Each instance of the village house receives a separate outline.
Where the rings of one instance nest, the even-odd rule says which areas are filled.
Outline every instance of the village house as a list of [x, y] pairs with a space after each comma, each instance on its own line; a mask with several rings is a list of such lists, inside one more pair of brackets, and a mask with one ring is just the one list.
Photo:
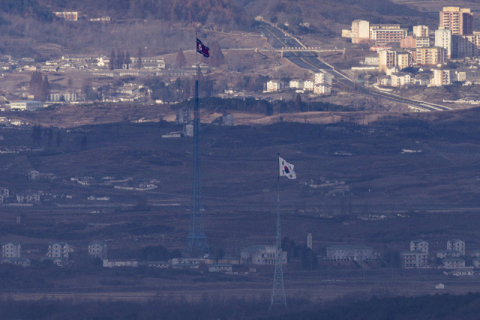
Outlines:
[[3, 258], [0, 262], [0, 263], [5, 264], [11, 264], [19, 266], [26, 267], [30, 266], [31, 264], [30, 260], [26, 257], [10, 257], [6, 258]]
[[58, 258], [64, 258], [68, 259], [70, 250], [69, 247], [68, 243], [64, 242], [50, 242], [49, 245], [48, 250], [47, 257]]
[[461, 240], [457, 239], [455, 239], [447, 241], [447, 250], [455, 250], [461, 253], [459, 254], [463, 256], [465, 255], [465, 242]]
[[443, 262], [444, 268], [449, 269], [465, 268], [465, 261], [464, 259], [456, 258], [447, 258], [441, 261]]
[[[278, 257], [277, 249], [276, 246], [260, 245], [253, 245], [243, 249], [241, 252], [241, 259], [243, 264], [266, 265], [274, 265]], [[281, 260], [282, 264], [287, 264], [287, 252], [282, 250], [280, 254], [281, 256]]]
[[103, 242], [91, 242], [88, 246], [88, 247], [89, 256], [96, 257], [100, 257], [98, 258], [105, 259], [107, 256], [107, 244]]
[[402, 266], [405, 268], [422, 268], [427, 267], [428, 263], [428, 254], [424, 252], [417, 250], [413, 251], [406, 251], [401, 253]]
[[21, 257], [21, 244], [17, 242], [7, 242], [2, 244], [2, 257], [5, 258], [17, 258]]
[[17, 194], [16, 197], [17, 203], [37, 203], [37, 204], [41, 202], [41, 199], [40, 194], [34, 193], [29, 193], [25, 194]]
[[271, 80], [267, 82], [267, 92], [276, 92], [281, 90], [284, 89], [285, 85], [284, 82], [283, 82], [279, 80]]
[[232, 265], [228, 264], [214, 264], [207, 267], [209, 268], [209, 272], [219, 273], [228, 272], [232, 272]]
[[290, 80], [289, 85], [290, 88], [295, 89], [300, 89], [300, 90], [304, 88], [304, 82], [303, 80], [295, 79], [294, 80]]
[[134, 259], [104, 259], [103, 262], [103, 267], [110, 267], [108, 268], [117, 267], [138, 267], [138, 260]]
[[346, 244], [344, 245], [337, 245], [331, 246], [326, 248], [326, 259], [336, 261], [359, 261], [370, 260], [375, 258], [373, 248], [362, 244]]
[[428, 254], [428, 242], [422, 239], [415, 239], [417, 240], [412, 240], [410, 243], [410, 251], [420, 251]]

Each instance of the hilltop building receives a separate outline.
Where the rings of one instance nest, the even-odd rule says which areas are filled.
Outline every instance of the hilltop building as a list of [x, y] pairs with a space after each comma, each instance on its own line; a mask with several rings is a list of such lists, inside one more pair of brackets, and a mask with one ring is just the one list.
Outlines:
[[337, 245], [331, 246], [326, 248], [326, 258], [329, 260], [340, 261], [344, 261], [348, 260], [353, 261], [359, 261], [370, 260], [375, 258], [373, 248], [362, 244], [353, 244], [351, 245]]
[[465, 242], [462, 240], [456, 239], [451, 240], [447, 241], [447, 250], [454, 250], [458, 251], [463, 257], [465, 254]]
[[62, 18], [68, 21], [78, 21], [78, 12], [53, 12], [57, 17]]
[[[253, 245], [243, 249], [241, 252], [241, 259], [244, 264], [265, 265], [274, 265], [278, 255], [276, 246], [260, 245]], [[281, 254], [281, 258], [282, 264], [287, 264], [287, 252], [283, 251], [279, 254]]]
[[473, 27], [474, 23], [473, 16], [470, 9], [457, 7], [443, 7], [443, 11], [441, 11], [439, 15], [440, 19], [439, 24], [439, 28], [443, 28], [448, 29], [452, 31], [452, 35], [468, 35], [473, 33]]
[[69, 255], [69, 251], [70, 251], [68, 243], [62, 242], [50, 242], [49, 245], [48, 250], [47, 257], [56, 258], [64, 258], [68, 259]]
[[105, 259], [107, 256], [107, 244], [103, 242], [91, 242], [88, 246], [88, 247], [89, 256], [96, 257], [100, 257], [98, 258]]
[[417, 240], [412, 240], [410, 243], [410, 251], [420, 251], [428, 254], [428, 242], [422, 239], [415, 239]]
[[2, 257], [5, 258], [20, 258], [21, 256], [21, 244], [17, 242], [7, 242], [2, 244]]

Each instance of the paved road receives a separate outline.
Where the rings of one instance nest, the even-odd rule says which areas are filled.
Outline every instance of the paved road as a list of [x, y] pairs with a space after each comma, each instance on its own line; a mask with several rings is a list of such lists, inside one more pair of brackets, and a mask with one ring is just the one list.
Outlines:
[[[300, 67], [314, 72], [325, 71], [335, 75], [335, 81], [340, 85], [344, 87], [354, 89], [354, 83], [352, 79], [334, 69], [333, 67], [322, 61], [312, 52], [284, 52], [283, 57]], [[451, 110], [451, 108], [444, 106], [432, 103], [404, 98], [390, 93], [372, 90], [359, 84], [356, 89], [361, 88], [364, 94], [379, 98], [385, 99], [414, 106], [425, 111], [442, 111]], [[281, 30], [270, 25], [268, 23], [262, 22], [259, 28], [265, 34], [273, 48], [278, 49], [289, 47], [304, 47], [304, 45], [294, 38], [286, 34]]]

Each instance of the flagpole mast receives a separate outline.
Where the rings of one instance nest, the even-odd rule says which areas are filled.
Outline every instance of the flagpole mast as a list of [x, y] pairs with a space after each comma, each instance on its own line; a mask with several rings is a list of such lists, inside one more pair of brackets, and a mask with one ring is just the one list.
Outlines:
[[273, 311], [274, 307], [278, 307], [275, 309], [283, 308], [288, 309], [285, 292], [283, 275], [282, 260], [281, 237], [281, 231], [280, 208], [279, 188], [280, 170], [280, 155], [278, 152], [277, 183], [277, 230], [276, 239], [275, 262], [274, 281], [272, 294], [270, 308], [269, 306], [269, 311]]

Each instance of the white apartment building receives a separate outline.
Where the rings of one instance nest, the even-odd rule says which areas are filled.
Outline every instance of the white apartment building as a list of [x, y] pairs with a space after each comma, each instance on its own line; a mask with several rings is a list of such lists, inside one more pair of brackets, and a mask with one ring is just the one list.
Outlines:
[[411, 84], [411, 76], [409, 73], [401, 72], [396, 72], [398, 73], [393, 73], [391, 76], [391, 86], [394, 87], [400, 87]]
[[[254, 245], [244, 248], [241, 252], [241, 258], [242, 262], [246, 264], [263, 265], [274, 265], [278, 256], [277, 250], [276, 246], [260, 245]], [[280, 257], [282, 264], [287, 264], [287, 252], [281, 250]]]
[[434, 75], [433, 80], [431, 83], [432, 86], [439, 86], [450, 85], [453, 81], [453, 77], [454, 73], [450, 70], [433, 69]]
[[455, 239], [447, 241], [447, 250], [455, 250], [459, 252], [462, 256], [465, 255], [465, 242], [461, 240], [457, 239]]
[[354, 20], [352, 23], [351, 32], [350, 34], [352, 39], [352, 43], [356, 44], [364, 42], [368, 42], [370, 38], [370, 25], [368, 21], [362, 20]]
[[443, 262], [444, 268], [449, 269], [465, 268], [465, 260], [458, 258], [447, 258], [441, 261]]
[[429, 29], [428, 26], [423, 25], [419, 25], [417, 26], [413, 26], [413, 34], [416, 38], [421, 37], [428, 37], [429, 33]]
[[58, 258], [67, 258], [68, 260], [69, 254], [69, 246], [67, 243], [63, 242], [50, 242], [49, 245], [48, 250], [47, 257]]
[[271, 80], [267, 82], [267, 92], [276, 92], [281, 90], [284, 88], [284, 84], [282, 81], [276, 80]]
[[420, 251], [428, 254], [428, 242], [422, 239], [415, 239], [417, 240], [412, 240], [410, 243], [410, 251]]
[[370, 25], [370, 40], [375, 41], [375, 44], [382, 46], [388, 43], [393, 42], [399, 42], [403, 39], [407, 37], [408, 33], [408, 29], [404, 28], [400, 28], [400, 25], [396, 24], [380, 24], [376, 25]]
[[303, 80], [295, 79], [294, 80], [290, 80], [289, 85], [290, 88], [299, 89], [301, 89], [300, 90], [304, 88], [304, 82]]
[[338, 260], [342, 261], [343, 260], [358, 261], [369, 260], [375, 258], [372, 247], [369, 247], [365, 245], [337, 245], [331, 246], [326, 248], [326, 258], [330, 260]]
[[314, 85], [315, 85], [314, 81], [309, 80], [305, 80], [307, 81], [304, 81], [304, 90], [307, 91], [313, 91], [314, 89]]
[[428, 254], [424, 252], [416, 250], [417, 251], [406, 251], [401, 253], [401, 258], [403, 267], [406, 268], [419, 268], [426, 267], [428, 264]]
[[98, 257], [102, 259], [105, 259], [107, 256], [107, 244], [103, 242], [93, 242], [88, 245], [88, 251], [90, 256], [94, 257]]
[[332, 84], [333, 75], [329, 73], [316, 73], [314, 77], [315, 84], [325, 84], [331, 86]]
[[427, 35], [427, 37], [417, 37], [416, 40], [416, 46], [417, 48], [422, 47], [430, 47], [430, 39]]
[[2, 257], [5, 258], [20, 258], [21, 256], [21, 244], [17, 242], [7, 242], [2, 244]]
[[448, 29], [441, 28], [435, 31], [435, 47], [439, 47], [444, 48], [445, 52], [446, 58], [450, 59], [452, 54], [452, 31]]
[[314, 86], [314, 94], [321, 95], [327, 95], [331, 94], [331, 87], [330, 85], [322, 84], [318, 84]]

